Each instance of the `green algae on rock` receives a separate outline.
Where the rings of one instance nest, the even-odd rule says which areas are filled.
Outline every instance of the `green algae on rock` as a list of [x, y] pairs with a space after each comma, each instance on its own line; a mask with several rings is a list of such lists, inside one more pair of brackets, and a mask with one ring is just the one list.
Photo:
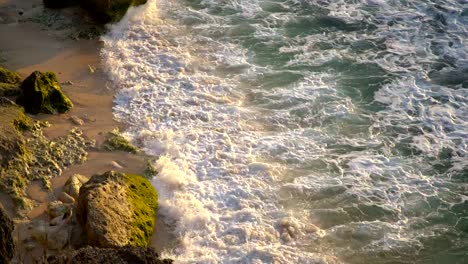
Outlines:
[[45, 123], [37, 122], [33, 123], [31, 119], [24, 114], [24, 109], [6, 98], [0, 98], [0, 190], [10, 195], [15, 203], [18, 209], [24, 209], [29, 207], [29, 201], [25, 197], [24, 192], [31, 180], [40, 180], [46, 188], [51, 184], [49, 182], [52, 177], [57, 176], [61, 173], [63, 169], [71, 165], [81, 163], [85, 161], [87, 156], [87, 149], [95, 144], [93, 141], [89, 141], [84, 139], [80, 130], [74, 129], [68, 134], [52, 141], [46, 138], [42, 132], [42, 127]]
[[50, 114], [63, 113], [69, 110], [73, 105], [69, 98], [63, 93], [58, 82], [55, 74], [51, 72], [42, 73], [38, 71], [34, 71], [30, 76], [25, 79], [21, 85], [22, 95], [17, 98], [17, 103], [23, 106], [27, 112], [32, 114], [45, 113]]
[[157, 207], [157, 193], [147, 178], [137, 175], [127, 174], [110, 171], [100, 175], [95, 175], [85, 184], [81, 187], [78, 202], [77, 215], [79, 221], [86, 233], [88, 244], [100, 247], [117, 247], [128, 246], [147, 247], [152, 235], [154, 229]]
[[0, 96], [15, 96], [20, 94], [19, 84], [21, 80], [20, 76], [16, 73], [8, 70], [0, 66]]
[[21, 77], [16, 73], [6, 69], [0, 66], [0, 83], [12, 84], [16, 84], [20, 82], [21, 81]]
[[83, 8], [89, 11], [95, 18], [97, 20], [102, 23], [117, 22], [125, 15], [128, 9], [132, 6], [136, 6], [144, 4], [148, 1], [146, 0], [81, 0], [81, 4]]
[[103, 144], [104, 148], [108, 150], [113, 151], [117, 150], [124, 151], [131, 153], [136, 153], [138, 152], [138, 148], [132, 144], [120, 133], [118, 129], [114, 129], [113, 131], [109, 132], [108, 133], [107, 138]]

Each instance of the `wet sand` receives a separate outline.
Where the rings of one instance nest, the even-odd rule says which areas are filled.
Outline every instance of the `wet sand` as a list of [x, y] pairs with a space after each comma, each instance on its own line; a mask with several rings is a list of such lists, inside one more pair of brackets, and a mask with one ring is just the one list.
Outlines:
[[[74, 105], [70, 112], [60, 115], [48, 115], [42, 114], [32, 117], [38, 120], [48, 121], [52, 126], [44, 130], [44, 134], [51, 139], [65, 134], [74, 127], [82, 129], [86, 138], [96, 140], [96, 148], [89, 152], [88, 159], [84, 164], [76, 165], [64, 170], [62, 175], [51, 180], [52, 191], [48, 192], [37, 183], [33, 183], [27, 190], [28, 197], [35, 202], [35, 208], [27, 214], [29, 219], [38, 219], [43, 218], [48, 201], [55, 198], [56, 194], [60, 193], [63, 185], [70, 176], [77, 173], [87, 176], [113, 170], [137, 174], [143, 173], [146, 164], [144, 155], [135, 155], [123, 152], [113, 152], [102, 150], [100, 146], [104, 139], [106, 133], [117, 127], [123, 128], [121, 124], [114, 120], [112, 112], [113, 96], [116, 89], [106, 77], [102, 70], [99, 53], [101, 46], [99, 39], [85, 40], [77, 40], [62, 38], [66, 31], [45, 30], [40, 24], [29, 22], [21, 22], [21, 20], [39, 10], [42, 5], [42, 0], [0, 0], [0, 17], [9, 19], [0, 21], [0, 36], [4, 36], [0, 43], [0, 54], [4, 60], [1, 65], [18, 72], [24, 79], [34, 70], [55, 72], [65, 94], [69, 96]], [[158, 251], [165, 248], [165, 241], [170, 240], [168, 229], [159, 219], [152, 244]], [[11, 202], [6, 195], [0, 193], [0, 202], [11, 215], [12, 211]], [[81, 126], [72, 121], [70, 117], [77, 117], [85, 122]], [[76, 8], [68, 8], [62, 12], [75, 13]], [[18, 15], [20, 10], [24, 15]]]

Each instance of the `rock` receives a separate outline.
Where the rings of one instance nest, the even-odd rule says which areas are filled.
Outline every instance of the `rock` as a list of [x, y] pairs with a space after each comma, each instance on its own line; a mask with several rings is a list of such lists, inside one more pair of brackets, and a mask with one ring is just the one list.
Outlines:
[[53, 201], [48, 204], [48, 214], [51, 219], [61, 216], [63, 216], [70, 213], [70, 209], [71, 209], [70, 205], [65, 204], [60, 201]]
[[27, 112], [32, 114], [45, 113], [50, 114], [63, 113], [69, 110], [73, 105], [69, 98], [62, 92], [55, 74], [51, 72], [42, 73], [38, 71], [34, 71], [30, 76], [25, 79], [21, 85], [22, 95], [17, 98], [17, 103], [23, 106]]
[[74, 198], [65, 192], [61, 192], [58, 196], [59, 197], [57, 197], [59, 201], [63, 202], [65, 204], [73, 204], [75, 202], [75, 198]]
[[126, 13], [129, 7], [134, 6], [145, 4], [148, 0], [81, 0], [80, 2], [81, 6], [93, 15], [95, 19], [102, 23], [116, 22], [120, 20]]
[[108, 164], [111, 166], [117, 169], [122, 169], [125, 167], [123, 166], [119, 163], [116, 161], [112, 161]]
[[18, 85], [14, 84], [2, 83], [0, 83], [0, 96], [17, 96], [21, 94], [21, 91]]
[[20, 82], [21, 81], [21, 77], [16, 73], [8, 70], [0, 66], [0, 83], [12, 84], [16, 84]]
[[69, 118], [72, 123], [76, 125], [81, 126], [84, 124], [84, 121], [80, 118], [76, 116], [72, 116]]
[[59, 250], [64, 248], [68, 244], [70, 236], [70, 230], [69, 226], [65, 224], [52, 226], [49, 225], [43, 221], [38, 221], [33, 223], [34, 224], [30, 232], [32, 237], [37, 241], [45, 245], [48, 249]]
[[12, 258], [14, 254], [15, 247], [12, 234], [14, 230], [14, 226], [13, 223], [4, 210], [0, 206], [0, 263], [9, 263]]
[[63, 191], [70, 195], [72, 197], [76, 200], [79, 196], [79, 192], [82, 185], [88, 181], [88, 178], [82, 175], [76, 174], [74, 174], [67, 180], [63, 188]]
[[111, 151], [119, 150], [131, 153], [136, 153], [138, 152], [138, 148], [132, 144], [121, 134], [120, 133], [118, 129], [114, 129], [114, 130], [108, 133], [105, 141], [103, 144], [104, 148]]
[[55, 9], [70, 7], [71, 6], [76, 5], [78, 4], [78, 0], [43, 0], [45, 7]]
[[0, 165], [4, 166], [16, 157], [25, 155], [27, 153], [25, 139], [23, 136], [23, 131], [28, 130], [31, 125], [31, 119], [25, 115], [24, 110], [13, 102], [5, 98], [0, 98]]
[[0, 96], [14, 96], [18, 95], [22, 92], [19, 88], [19, 84], [21, 80], [20, 76], [16, 73], [8, 70], [2, 67], [0, 67]]
[[87, 239], [89, 245], [101, 247], [115, 247], [130, 246], [147, 247], [153, 232], [157, 207], [157, 194], [149, 181], [142, 176], [119, 173], [113, 171], [109, 171], [101, 175], [95, 175], [85, 184], [81, 188], [78, 200], [77, 213], [77, 217], [86, 235]]
[[73, 252], [72, 256], [61, 255], [57, 256], [52, 256], [47, 259], [48, 264], [93, 264], [95, 263], [106, 264], [172, 264], [174, 260], [166, 259], [161, 259], [157, 253], [151, 248], [124, 247], [115, 249], [105, 248], [85, 247]]

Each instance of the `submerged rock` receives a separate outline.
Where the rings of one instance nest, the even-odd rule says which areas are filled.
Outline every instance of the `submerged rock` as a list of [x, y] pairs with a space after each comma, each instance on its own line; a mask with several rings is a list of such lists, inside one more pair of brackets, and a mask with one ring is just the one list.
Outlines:
[[51, 72], [42, 73], [38, 71], [34, 71], [30, 76], [25, 79], [21, 85], [22, 95], [17, 99], [17, 103], [23, 106], [28, 113], [36, 114], [41, 113], [54, 114], [59, 113], [63, 113], [69, 110], [73, 105], [69, 98], [63, 93], [58, 82], [55, 74]]
[[95, 175], [85, 184], [81, 187], [78, 202], [77, 217], [85, 232], [87, 239], [89, 245], [101, 247], [115, 247], [130, 246], [147, 247], [153, 232], [157, 207], [157, 194], [149, 181], [142, 176], [119, 173], [113, 171], [109, 171], [101, 175]]
[[138, 152], [138, 148], [132, 144], [121, 134], [120, 133], [118, 129], [116, 129], [110, 132], [109, 132], [105, 141], [103, 144], [104, 148], [108, 150], [113, 151], [117, 150], [124, 151], [131, 153], [136, 153]]
[[5, 211], [0, 207], [0, 263], [9, 263], [9, 262], [12, 258], [14, 254], [15, 246], [14, 244], [12, 235], [14, 228], [13, 222], [11, 220], [7, 215]]
[[71, 256], [52, 256], [47, 259], [48, 264], [93, 264], [95, 263], [106, 264], [170, 264], [174, 262], [169, 259], [161, 259], [158, 254], [151, 248], [124, 247], [115, 249], [105, 248], [86, 247], [75, 251]]
[[64, 8], [76, 5], [78, 4], [78, 0], [43, 0], [45, 7], [50, 8], [56, 9], [60, 8]]
[[96, 19], [102, 23], [117, 22], [125, 15], [127, 11], [131, 6], [135, 6], [145, 4], [148, 0], [81, 0], [80, 2], [81, 6], [92, 14]]

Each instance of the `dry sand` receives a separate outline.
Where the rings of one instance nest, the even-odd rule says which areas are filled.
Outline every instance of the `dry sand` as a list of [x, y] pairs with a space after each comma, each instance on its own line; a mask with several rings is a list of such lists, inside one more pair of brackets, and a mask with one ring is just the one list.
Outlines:
[[[73, 100], [74, 106], [70, 112], [60, 115], [36, 115], [35, 119], [47, 121], [52, 125], [44, 131], [46, 137], [53, 138], [66, 134], [69, 130], [77, 125], [70, 120], [72, 116], [82, 119], [85, 123], [79, 127], [83, 130], [85, 137], [96, 140], [97, 147], [103, 142], [105, 134], [115, 128], [123, 126], [114, 120], [112, 112], [113, 96], [116, 89], [103, 73], [99, 55], [101, 45], [98, 39], [88, 40], [74, 40], [63, 36], [67, 34], [68, 30], [44, 30], [44, 25], [31, 22], [20, 22], [42, 10], [42, 0], [0, 0], [0, 63], [4, 66], [19, 73], [25, 79], [33, 70], [46, 71], [52, 71], [56, 73], [63, 90]], [[28, 196], [36, 202], [36, 207], [27, 215], [31, 219], [44, 218], [47, 202], [60, 192], [66, 179], [76, 173], [88, 176], [110, 170], [116, 170], [129, 173], [141, 174], [145, 166], [145, 157], [122, 152], [111, 152], [97, 149], [89, 152], [88, 161], [83, 164], [73, 166], [64, 170], [61, 176], [52, 179], [52, 192], [47, 192], [38, 184], [32, 184], [27, 191]], [[158, 250], [165, 250], [168, 241], [173, 239], [168, 232], [168, 227], [164, 226], [158, 216], [157, 226], [152, 245]], [[4, 194], [0, 194], [0, 202], [11, 212], [11, 206], [9, 200]], [[75, 15], [81, 12], [77, 7], [59, 11], [66, 14]], [[121, 165], [122, 169], [116, 168], [115, 163]]]

